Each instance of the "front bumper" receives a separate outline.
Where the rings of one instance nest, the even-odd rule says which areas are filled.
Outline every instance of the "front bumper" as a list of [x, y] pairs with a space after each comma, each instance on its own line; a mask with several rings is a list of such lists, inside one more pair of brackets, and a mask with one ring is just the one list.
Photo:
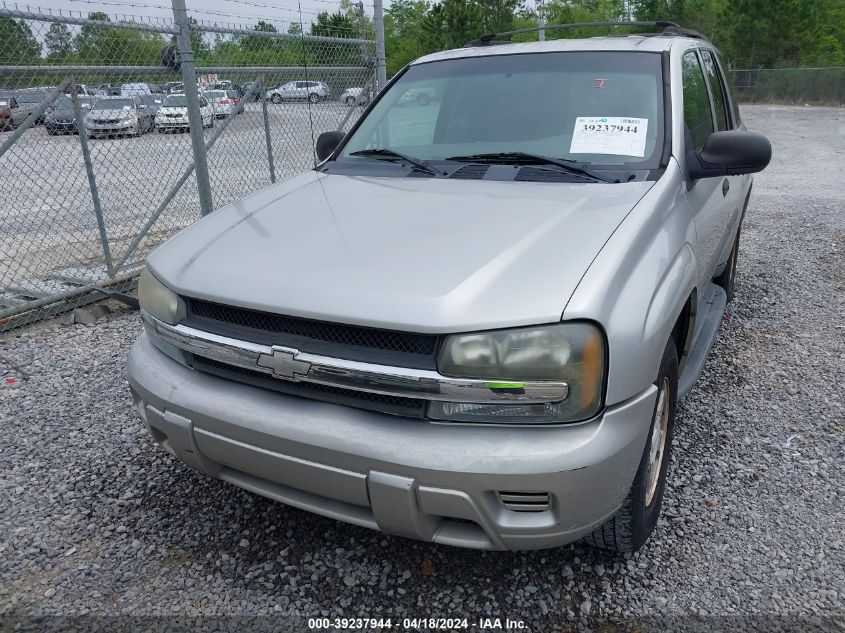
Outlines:
[[[186, 367], [161, 353], [143, 333], [128, 356], [128, 377], [133, 396], [149, 431], [166, 450], [196, 469], [259, 494], [308, 511], [385, 532], [437, 543], [484, 549], [532, 549], [559, 546], [576, 540], [609, 518], [623, 502], [639, 464], [653, 412], [656, 390], [653, 386], [630, 401], [608, 408], [601, 416], [585, 423], [539, 427], [522, 427], [446, 424], [386, 415], [281, 394], [212, 376]], [[540, 512], [520, 512], [508, 509], [502, 500], [500, 493], [548, 494], [549, 506]]]
[[75, 122], [63, 122], [46, 120], [44, 124], [48, 132], [67, 133], [73, 133], [77, 132], [77, 126]]
[[177, 117], [157, 116], [155, 120], [155, 127], [159, 129], [184, 129], [190, 127], [189, 121], [187, 117]]
[[130, 120], [117, 123], [101, 124], [86, 124], [86, 131], [89, 136], [127, 134], [131, 132], [135, 123]]

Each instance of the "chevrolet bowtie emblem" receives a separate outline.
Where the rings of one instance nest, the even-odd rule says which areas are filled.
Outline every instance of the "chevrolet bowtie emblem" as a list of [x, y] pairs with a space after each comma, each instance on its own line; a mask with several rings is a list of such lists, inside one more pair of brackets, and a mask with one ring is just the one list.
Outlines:
[[297, 381], [308, 374], [311, 367], [311, 363], [297, 359], [299, 351], [294, 349], [278, 347], [273, 347], [273, 354], [261, 354], [256, 362], [258, 366], [272, 370], [275, 377], [293, 381]]

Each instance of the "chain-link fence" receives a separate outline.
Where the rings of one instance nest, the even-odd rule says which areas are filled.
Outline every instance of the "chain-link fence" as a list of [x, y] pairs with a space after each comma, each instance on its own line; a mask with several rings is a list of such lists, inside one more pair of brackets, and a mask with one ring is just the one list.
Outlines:
[[173, 0], [173, 17], [146, 18], [38, 13], [0, 6], [0, 332], [130, 288], [150, 250], [195, 219], [270, 184], [314, 166], [314, 139], [323, 131], [347, 128], [374, 92], [383, 58], [377, 59], [373, 21], [360, 5], [356, 11], [294, 14], [286, 25], [263, 19], [253, 26], [200, 22], [185, 11], [184, 0]]
[[845, 67], [814, 68], [801, 67], [797, 68], [765, 69], [741, 69], [731, 70], [741, 102], [772, 103], [822, 105], [845, 105]]

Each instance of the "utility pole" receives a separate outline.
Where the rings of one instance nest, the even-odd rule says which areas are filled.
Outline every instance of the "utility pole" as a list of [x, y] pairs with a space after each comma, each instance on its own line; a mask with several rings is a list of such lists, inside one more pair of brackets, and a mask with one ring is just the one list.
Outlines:
[[379, 91], [386, 85], [386, 67], [385, 44], [383, 5], [382, 0], [374, 0], [374, 21], [376, 45], [377, 87]]
[[194, 60], [194, 52], [191, 46], [190, 31], [185, 0], [172, 0], [172, 8], [174, 19], [178, 29], [176, 39], [187, 106], [187, 110], [201, 213], [204, 217], [213, 211], [213, 203], [207, 161], [206, 148], [203, 133], [203, 125], [199, 105], [199, 98]]
[[538, 0], [538, 13], [539, 17], [538, 22], [538, 26], [541, 27], [538, 33], [538, 37], [540, 42], [545, 41], [545, 28], [541, 28], [545, 26], [544, 4], [544, 0]]

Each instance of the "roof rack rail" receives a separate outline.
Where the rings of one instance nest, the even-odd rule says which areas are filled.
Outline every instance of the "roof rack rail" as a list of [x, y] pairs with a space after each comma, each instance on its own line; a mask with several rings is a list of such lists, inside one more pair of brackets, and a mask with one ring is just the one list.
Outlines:
[[619, 21], [585, 22], [561, 24], [555, 24], [532, 27], [497, 33], [491, 33], [483, 35], [475, 40], [468, 42], [464, 47], [478, 47], [509, 43], [509, 41], [498, 38], [509, 38], [514, 35], [541, 31], [570, 29], [588, 27], [656, 27], [664, 29], [660, 35], [693, 37], [707, 40], [705, 36], [695, 31], [683, 28], [675, 22], [659, 20], [657, 21]]

